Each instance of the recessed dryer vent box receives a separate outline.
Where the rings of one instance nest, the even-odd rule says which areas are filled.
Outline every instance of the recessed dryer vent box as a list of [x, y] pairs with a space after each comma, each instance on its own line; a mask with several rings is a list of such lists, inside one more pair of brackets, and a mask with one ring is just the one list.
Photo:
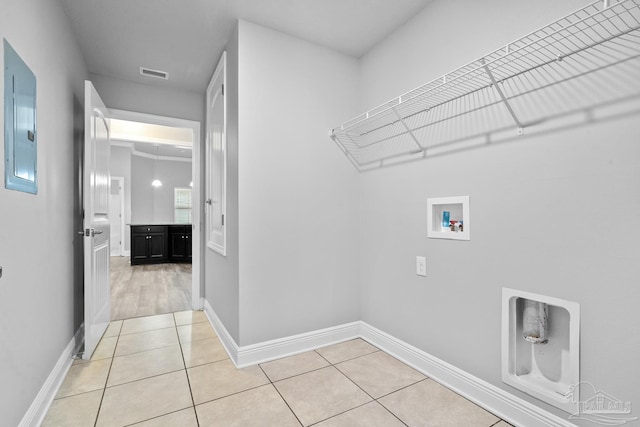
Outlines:
[[580, 308], [578, 303], [503, 287], [502, 296], [502, 381], [547, 403], [570, 413], [577, 413], [579, 398], [579, 340]]
[[428, 237], [432, 238], [462, 240], [470, 240], [470, 234], [471, 226], [469, 206], [469, 196], [458, 196], [454, 197], [427, 198], [427, 217]]

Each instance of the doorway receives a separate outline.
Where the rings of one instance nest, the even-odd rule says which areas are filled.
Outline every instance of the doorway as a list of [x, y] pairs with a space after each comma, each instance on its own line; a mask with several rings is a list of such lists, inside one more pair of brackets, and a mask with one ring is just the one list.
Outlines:
[[[129, 159], [111, 158], [117, 172], [118, 167], [142, 173], [146, 168], [155, 182], [162, 166], [170, 170], [169, 176], [160, 189], [153, 186], [150, 178], [143, 183], [136, 182], [135, 173], [119, 177], [112, 171], [112, 176], [123, 189], [120, 195], [120, 212], [122, 223], [119, 254], [113, 249], [112, 272], [112, 293], [114, 301], [127, 301], [127, 307], [118, 309], [115, 303], [112, 307], [113, 319], [158, 314], [165, 312], [202, 308], [201, 283], [201, 210], [200, 122], [121, 110], [112, 110], [112, 152], [129, 152]], [[131, 237], [141, 224], [168, 226], [171, 232], [178, 220], [174, 197], [174, 187], [190, 189], [191, 211], [189, 225], [180, 220], [188, 237], [190, 262], [174, 262], [167, 257], [159, 264], [135, 262], [135, 266], [130, 263], [132, 244]], [[146, 126], [145, 135], [125, 134], [128, 128], [141, 128]], [[127, 284], [127, 280], [136, 282], [137, 290]], [[168, 251], [170, 243], [168, 232], [165, 245]], [[149, 197], [140, 192], [148, 190]], [[172, 206], [163, 206], [169, 202]]]

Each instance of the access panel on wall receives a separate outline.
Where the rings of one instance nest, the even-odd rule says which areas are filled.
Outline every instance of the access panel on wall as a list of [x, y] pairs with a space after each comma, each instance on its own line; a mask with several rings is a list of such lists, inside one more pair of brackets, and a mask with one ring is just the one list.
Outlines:
[[4, 109], [5, 139], [5, 188], [36, 194], [37, 190], [37, 143], [36, 120], [36, 78], [34, 74], [11, 46], [5, 38], [4, 43]]

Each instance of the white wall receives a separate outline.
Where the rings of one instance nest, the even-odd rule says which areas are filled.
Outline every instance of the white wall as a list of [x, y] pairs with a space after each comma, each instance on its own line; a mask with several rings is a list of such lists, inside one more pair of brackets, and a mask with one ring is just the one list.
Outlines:
[[[74, 162], [74, 106], [83, 102], [83, 82], [88, 72], [58, 1], [35, 0], [26, 2], [3, 2], [0, 17], [0, 38], [6, 38], [34, 73], [37, 79], [38, 195], [7, 190], [0, 184], [0, 265], [4, 268], [0, 282], [0, 412], [3, 425], [17, 426], [80, 324], [74, 317], [78, 303], [74, 275], [74, 249], [83, 243], [74, 230], [74, 206], [77, 196], [77, 188], [74, 184], [77, 168]], [[0, 128], [4, 129], [4, 115], [0, 113]], [[0, 67], [0, 81], [4, 81], [4, 67]], [[0, 101], [4, 112], [4, 95]], [[4, 177], [4, 161], [0, 173]]]
[[[237, 25], [226, 48], [227, 56], [227, 62], [225, 96], [227, 120], [227, 193], [225, 222], [226, 226], [226, 257], [205, 246], [204, 252], [204, 297], [211, 305], [229, 333], [236, 343], [240, 342], [239, 319], [239, 222], [238, 189], [239, 150], [238, 119], [238, 29]], [[205, 151], [203, 148], [203, 159]]]
[[[506, 143], [361, 174], [360, 277], [362, 288], [362, 318], [366, 322], [491, 383], [565, 418], [569, 416], [502, 383], [500, 376], [501, 287], [515, 288], [575, 301], [581, 304], [581, 379], [618, 398], [640, 406], [638, 355], [640, 351], [640, 299], [638, 251], [639, 229], [618, 224], [634, 224], [640, 217], [640, 121], [637, 113], [629, 117], [543, 133], [535, 126], [526, 129], [524, 137], [514, 138]], [[504, 0], [473, 2], [458, 0], [438, 0], [362, 59], [363, 111], [456, 68], [585, 4], [581, 1], [554, 2], [550, 0], [536, 2]], [[473, 226], [470, 242], [428, 239], [426, 225], [427, 197], [469, 195]], [[427, 278], [415, 276], [415, 255], [427, 256]]]
[[358, 96], [358, 68], [356, 59], [241, 20], [239, 27], [239, 221], [240, 346], [359, 320], [358, 254], [357, 174], [328, 136], [328, 130], [342, 119], [355, 113]]
[[132, 215], [131, 220], [131, 224], [146, 224], [154, 222], [154, 193], [149, 189], [151, 181], [153, 178], [153, 160], [145, 157], [135, 156], [131, 157], [132, 178], [134, 174], [138, 178], [132, 179], [131, 192], [131, 209]]
[[[175, 188], [190, 188], [190, 183], [192, 180], [192, 169], [191, 162], [164, 160], [157, 160], [157, 177], [162, 181], [162, 186], [157, 188], [148, 185], [149, 190], [153, 192], [154, 198], [154, 219], [156, 223], [166, 223], [170, 224], [175, 222], [175, 209], [174, 204]], [[135, 180], [135, 171], [132, 172]], [[147, 180], [147, 183], [151, 182]]]
[[[183, 161], [159, 160], [133, 155], [131, 159], [131, 224], [171, 224], [175, 222], [174, 213], [174, 188], [188, 188], [192, 178], [191, 163]], [[153, 187], [151, 183], [156, 176], [162, 183], [161, 187]]]
[[196, 93], [160, 87], [153, 85], [146, 85], [92, 73], [90, 77], [105, 104], [109, 108], [183, 119], [202, 122], [204, 116], [203, 105], [203, 93]]

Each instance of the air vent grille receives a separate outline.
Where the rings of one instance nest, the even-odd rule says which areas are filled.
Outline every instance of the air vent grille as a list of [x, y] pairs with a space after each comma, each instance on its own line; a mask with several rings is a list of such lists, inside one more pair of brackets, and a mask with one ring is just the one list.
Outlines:
[[158, 78], [166, 80], [170, 79], [169, 78], [169, 74], [166, 72], [158, 70], [156, 70], [144, 67], [140, 67], [140, 74], [143, 76]]

